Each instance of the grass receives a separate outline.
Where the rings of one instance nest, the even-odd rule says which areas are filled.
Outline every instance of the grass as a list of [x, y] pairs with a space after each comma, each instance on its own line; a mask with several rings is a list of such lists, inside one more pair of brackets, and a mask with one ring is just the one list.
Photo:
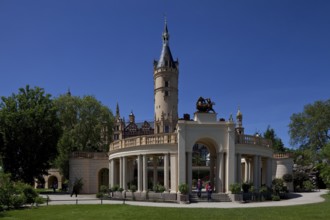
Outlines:
[[125, 205], [59, 205], [28, 209], [9, 211], [4, 213], [0, 213], [0, 219], [9, 220], [34, 220], [43, 219], [52, 220], [65, 219], [84, 220], [123, 219], [164, 219], [173, 220], [178, 219], [182, 220], [187, 219], [228, 219], [232, 220], [239, 219], [284, 219], [288, 220], [295, 219], [330, 219], [330, 213], [328, 209], [330, 208], [330, 195], [328, 194], [323, 197], [327, 200], [321, 203], [297, 206], [279, 207], [251, 208], [225, 209], [220, 209], [212, 208], [208, 209], [204, 208], [197, 209], [187, 208], [165, 208], [145, 207]]

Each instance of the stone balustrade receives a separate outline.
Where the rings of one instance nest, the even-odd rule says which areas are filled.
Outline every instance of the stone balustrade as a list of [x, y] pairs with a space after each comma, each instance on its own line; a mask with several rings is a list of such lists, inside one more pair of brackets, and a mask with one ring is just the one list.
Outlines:
[[108, 157], [107, 153], [105, 152], [83, 152], [75, 151], [77, 152], [72, 152], [70, 156], [72, 158], [79, 158], [96, 159], [103, 159]]
[[284, 158], [291, 158], [292, 156], [292, 154], [290, 153], [277, 153], [273, 155], [273, 158], [281, 159]]
[[149, 145], [164, 144], [177, 144], [177, 134], [175, 133], [164, 133], [166, 134], [161, 134], [149, 135], [133, 137], [120, 140], [112, 142], [110, 145], [110, 151], [137, 146]]
[[243, 144], [258, 145], [268, 147], [272, 147], [272, 141], [268, 139], [263, 138], [258, 136], [250, 135], [236, 135], [236, 144]]

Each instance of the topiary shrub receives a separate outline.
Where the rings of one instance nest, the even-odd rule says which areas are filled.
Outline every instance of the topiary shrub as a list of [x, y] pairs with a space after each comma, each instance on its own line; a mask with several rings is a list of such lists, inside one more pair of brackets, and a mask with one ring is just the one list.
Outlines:
[[165, 187], [163, 185], [159, 184], [158, 184], [154, 186], [153, 189], [154, 192], [161, 192], [161, 193], [165, 191]]
[[135, 191], [136, 193], [137, 187], [136, 185], [130, 185], [130, 191], [134, 193]]

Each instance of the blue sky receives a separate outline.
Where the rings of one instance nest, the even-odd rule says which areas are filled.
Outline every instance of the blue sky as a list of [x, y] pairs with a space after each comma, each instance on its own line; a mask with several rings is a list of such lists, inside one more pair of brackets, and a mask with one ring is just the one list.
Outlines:
[[92, 0], [42, 0], [38, 1], [0, 0], [0, 96], [8, 96], [27, 84], [44, 88], [49, 93], [56, 97], [70, 89], [74, 96], [93, 95], [105, 105], [114, 111], [117, 101], [120, 105], [121, 115], [128, 119], [128, 114], [133, 110], [137, 121], [153, 120], [153, 60], [159, 58], [162, 44], [161, 36], [164, 25], [164, 13], [166, 13], [170, 35], [170, 45], [174, 58], [178, 58], [180, 63], [179, 90], [179, 115], [195, 113], [195, 103], [199, 96], [209, 97], [216, 103], [214, 107], [219, 117], [228, 119], [231, 113], [235, 115], [239, 105], [243, 116], [243, 124], [247, 133], [264, 132], [269, 124], [289, 148], [288, 126], [291, 114], [303, 111], [303, 106], [318, 100], [330, 99], [330, 1], [324, 0], [266, 0], [210, 0], [206, 1], [194, 0]]

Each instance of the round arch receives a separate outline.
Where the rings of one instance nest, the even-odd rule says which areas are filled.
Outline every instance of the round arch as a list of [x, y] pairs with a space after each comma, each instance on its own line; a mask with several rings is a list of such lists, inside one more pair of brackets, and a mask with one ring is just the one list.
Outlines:
[[100, 186], [104, 185], [105, 186], [109, 187], [109, 169], [107, 168], [102, 168], [98, 173], [98, 189], [100, 189]]

